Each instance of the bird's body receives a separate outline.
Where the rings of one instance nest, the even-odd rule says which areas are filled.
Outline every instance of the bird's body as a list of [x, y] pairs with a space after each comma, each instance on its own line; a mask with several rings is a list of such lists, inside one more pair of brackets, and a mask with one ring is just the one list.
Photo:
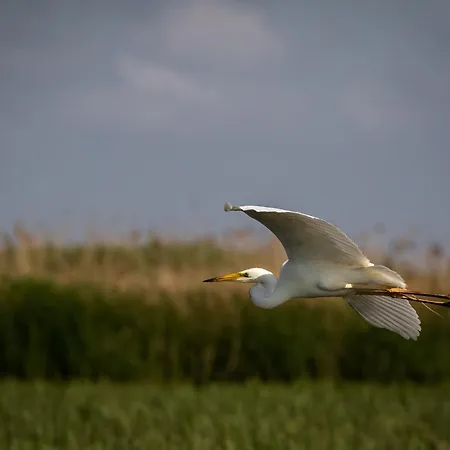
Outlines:
[[[285, 250], [288, 258], [282, 265], [278, 280], [275, 275], [265, 269], [253, 268], [206, 280], [206, 282], [221, 281], [232, 281], [255, 284], [250, 288], [250, 296], [254, 304], [263, 308], [273, 308], [292, 298], [344, 297], [352, 307], [372, 325], [394, 331], [406, 339], [417, 339], [421, 331], [420, 320], [417, 313], [408, 300], [426, 302], [416, 298], [410, 291], [406, 291], [406, 283], [398, 273], [382, 265], [374, 265], [361, 251], [353, 241], [335, 226], [321, 219], [308, 215], [292, 211], [260, 206], [235, 206], [225, 203], [225, 211], [241, 211], [264, 225], [279, 239]], [[444, 306], [450, 306], [448, 301]], [[421, 294], [431, 296], [434, 294]], [[438, 302], [427, 301], [434, 304]]]
[[352, 269], [345, 266], [334, 263], [315, 261], [308, 262], [304, 261], [297, 263], [288, 259], [281, 267], [277, 285], [273, 293], [282, 294], [284, 296], [305, 298], [334, 297], [344, 295], [348, 293], [348, 288], [344, 287], [350, 283], [345, 282], [346, 276]]

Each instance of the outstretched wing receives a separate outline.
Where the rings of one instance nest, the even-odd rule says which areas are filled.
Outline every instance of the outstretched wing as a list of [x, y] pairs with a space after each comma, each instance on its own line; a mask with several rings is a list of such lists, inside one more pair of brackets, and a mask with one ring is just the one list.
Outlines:
[[349, 304], [367, 321], [374, 326], [380, 328], [384, 328], [399, 334], [404, 338], [416, 340], [420, 334], [421, 328], [421, 323], [416, 311], [406, 299], [398, 298], [393, 298], [386, 296], [359, 295], [357, 296], [351, 296], [347, 297]]
[[283, 246], [289, 259], [296, 260], [327, 261], [346, 265], [367, 266], [372, 264], [352, 240], [335, 226], [319, 218], [293, 211], [261, 206], [233, 206], [227, 202], [224, 207], [225, 211], [242, 211], [268, 228], [279, 240]]

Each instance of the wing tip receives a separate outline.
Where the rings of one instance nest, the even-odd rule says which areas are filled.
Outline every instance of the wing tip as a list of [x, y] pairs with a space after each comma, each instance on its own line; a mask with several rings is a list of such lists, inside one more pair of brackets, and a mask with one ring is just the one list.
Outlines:
[[226, 201], [224, 205], [224, 210], [225, 212], [234, 211], [238, 211], [241, 209], [237, 206], [233, 206], [230, 202]]

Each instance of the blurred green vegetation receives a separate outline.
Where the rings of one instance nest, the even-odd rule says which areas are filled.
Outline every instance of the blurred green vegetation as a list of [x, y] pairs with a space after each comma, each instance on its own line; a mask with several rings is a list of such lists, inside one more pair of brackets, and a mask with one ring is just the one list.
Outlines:
[[304, 381], [291, 386], [248, 384], [240, 386], [212, 385], [198, 389], [184, 385], [160, 387], [149, 385], [127, 385], [76, 383], [58, 385], [9, 383], [0, 384], [0, 449], [114, 450], [135, 449], [188, 450], [237, 449], [242, 450], [313, 449], [317, 450], [422, 449], [450, 450], [450, 429], [447, 424], [450, 413], [450, 385], [423, 387], [404, 385], [385, 387], [373, 385], [318, 383]]
[[305, 378], [323, 378], [388, 382], [408, 380], [427, 384], [450, 378], [450, 318], [437, 317], [418, 304], [424, 329], [418, 341], [408, 341], [389, 331], [371, 327], [341, 299], [325, 302], [318, 300], [314, 307], [301, 300], [294, 300], [272, 310], [265, 310], [255, 307], [246, 294], [230, 293], [229, 298], [207, 290], [185, 292], [180, 303], [180, 295], [156, 290], [152, 299], [144, 298], [138, 294], [101, 289], [85, 284], [66, 286], [50, 281], [24, 278], [3, 278], [0, 283], [0, 372], [4, 378], [64, 380], [78, 378], [96, 380], [104, 378], [119, 381], [189, 381], [199, 384], [215, 381], [241, 381], [255, 378], [274, 381], [289, 381]]

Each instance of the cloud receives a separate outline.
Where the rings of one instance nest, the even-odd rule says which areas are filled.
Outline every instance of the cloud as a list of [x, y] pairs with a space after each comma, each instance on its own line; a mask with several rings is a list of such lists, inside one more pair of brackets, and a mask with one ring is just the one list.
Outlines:
[[283, 51], [283, 43], [280, 37], [272, 32], [260, 11], [239, 6], [230, 2], [218, 0], [191, 0], [184, 8], [172, 9], [166, 15], [162, 32], [164, 44], [169, 52], [183, 56], [203, 58], [214, 63], [222, 65], [239, 64], [239, 66], [251, 66], [274, 56], [280, 55]]
[[126, 86], [141, 94], [155, 97], [157, 96], [164, 100], [181, 102], [190, 101], [200, 104], [213, 104], [217, 102], [219, 98], [218, 93], [213, 89], [203, 85], [197, 80], [167, 67], [146, 61], [142, 61], [126, 58], [119, 61], [118, 66], [118, 70]]
[[77, 110], [93, 124], [98, 125], [119, 124], [133, 128], [152, 127], [162, 128], [172, 126], [178, 123], [189, 122], [193, 116], [206, 117], [221, 106], [221, 96], [217, 90], [189, 75], [163, 65], [127, 57], [119, 59], [117, 66], [118, 82], [111, 86], [98, 86], [73, 97]]
[[[74, 110], [92, 125], [120, 125], [133, 129], [169, 128], [175, 126], [191, 126], [195, 123], [204, 126], [205, 122], [236, 115], [236, 104], [241, 105], [245, 110], [244, 99], [235, 93], [238, 83], [232, 81], [222, 73], [236, 71], [242, 87], [246, 84], [241, 72], [247, 68], [252, 79], [247, 81], [253, 83], [253, 74], [256, 69], [260, 78], [262, 69], [273, 67], [273, 58], [283, 54], [283, 42], [269, 27], [261, 11], [223, 0], [189, 0], [177, 8], [168, 6], [162, 14], [157, 25], [147, 22], [145, 26], [139, 25], [127, 50], [113, 56], [114, 80], [103, 80], [82, 90], [76, 95], [71, 95], [70, 101]], [[252, 105], [255, 101], [244, 94], [245, 101]], [[220, 72], [214, 72], [213, 68], [219, 68]]]

